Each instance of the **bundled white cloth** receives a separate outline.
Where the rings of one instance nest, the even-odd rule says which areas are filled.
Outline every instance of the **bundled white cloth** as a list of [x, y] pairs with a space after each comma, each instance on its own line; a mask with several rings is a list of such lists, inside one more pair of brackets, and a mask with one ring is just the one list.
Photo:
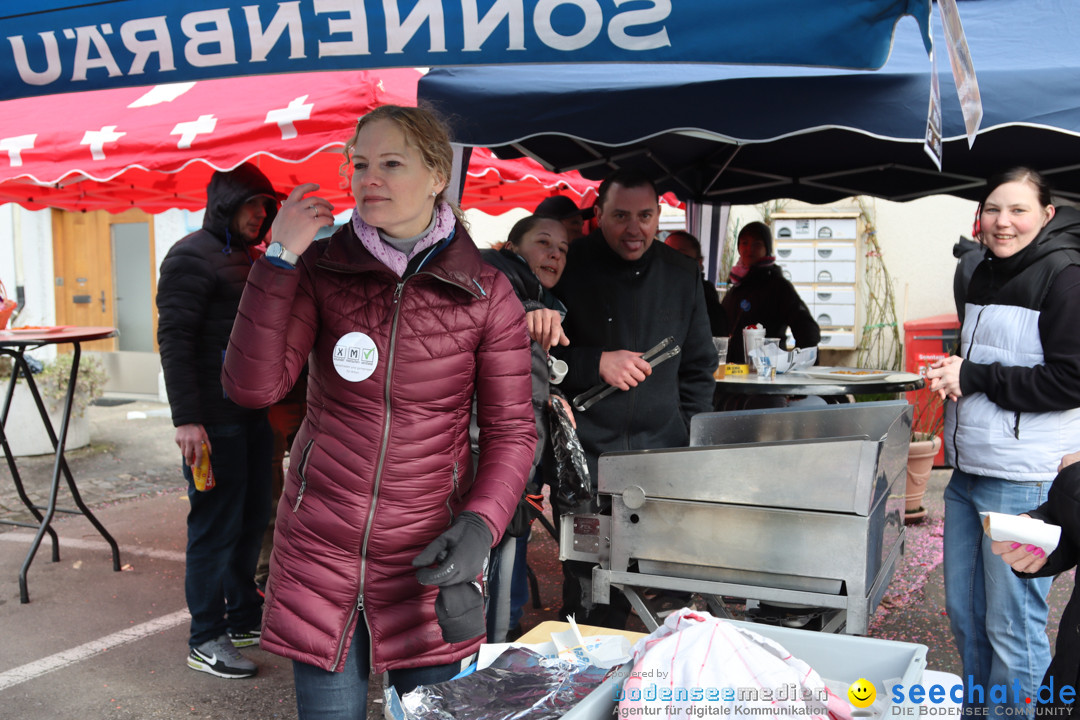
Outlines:
[[[816, 671], [774, 641], [708, 614], [684, 608], [668, 616], [664, 625], [633, 646], [634, 667], [624, 684], [619, 700], [619, 717], [676, 718], [680, 720], [713, 716], [747, 714], [757, 717], [791, 717], [850, 718], [850, 706], [830, 692]], [[745, 714], [735, 708], [750, 708]]]

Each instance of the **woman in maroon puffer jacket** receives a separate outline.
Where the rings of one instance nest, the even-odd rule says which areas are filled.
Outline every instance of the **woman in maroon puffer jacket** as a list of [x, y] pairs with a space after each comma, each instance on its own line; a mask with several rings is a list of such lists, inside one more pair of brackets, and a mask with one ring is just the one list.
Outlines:
[[[251, 271], [225, 361], [223, 384], [232, 399], [243, 406], [265, 406], [283, 397], [308, 361], [307, 415], [293, 445], [289, 473], [279, 507], [263, 623], [262, 648], [293, 660], [300, 717], [364, 717], [368, 672], [386, 672], [399, 692], [452, 677], [462, 660], [477, 649], [484, 631], [481, 595], [476, 579], [491, 546], [499, 540], [525, 485], [536, 441], [531, 401], [529, 340], [522, 306], [502, 273], [485, 264], [443, 193], [450, 175], [452, 157], [446, 129], [425, 110], [385, 106], [362, 118], [345, 152], [353, 168], [352, 188], [357, 204], [352, 220], [328, 240], [312, 242], [318, 228], [333, 224], [332, 207], [306, 183], [293, 190], [272, 228], [274, 242]], [[472, 468], [468, 432], [474, 392], [481, 432], [479, 464]]]

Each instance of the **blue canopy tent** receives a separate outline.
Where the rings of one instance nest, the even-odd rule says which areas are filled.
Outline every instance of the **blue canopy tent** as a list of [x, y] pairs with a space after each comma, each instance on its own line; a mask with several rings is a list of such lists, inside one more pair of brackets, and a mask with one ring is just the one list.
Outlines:
[[928, 43], [930, 0], [563, 0], [247, 0], [243, 3], [220, 0], [39, 0], [31, 4], [7, 2], [0, 13], [0, 100], [26, 96], [257, 74], [395, 67], [428, 67], [448, 65], [577, 62], [662, 62], [771, 63], [863, 68], [879, 68], [888, 56], [897, 20], [906, 15], [914, 15]]
[[[597, 180], [617, 167], [634, 167], [655, 178], [660, 189], [695, 203], [754, 203], [785, 196], [819, 204], [859, 193], [900, 201], [942, 193], [974, 198], [986, 176], [1006, 165], [1030, 164], [1046, 172], [1064, 197], [1080, 199], [1080, 56], [1076, 49], [1080, 18], [1070, 0], [961, 0], [958, 5], [982, 94], [983, 127], [970, 151], [947, 60], [938, 59], [943, 108], [944, 172], [939, 172], [923, 150], [929, 98], [929, 66], [923, 45], [902, 20], [888, 64], [877, 72], [784, 67], [697, 65], [623, 65], [437, 69], [422, 79], [418, 95], [456, 120], [455, 138], [464, 144], [488, 146], [504, 157], [530, 156], [554, 171], [576, 169]], [[945, 47], [940, 27], [934, 39], [936, 48]]]

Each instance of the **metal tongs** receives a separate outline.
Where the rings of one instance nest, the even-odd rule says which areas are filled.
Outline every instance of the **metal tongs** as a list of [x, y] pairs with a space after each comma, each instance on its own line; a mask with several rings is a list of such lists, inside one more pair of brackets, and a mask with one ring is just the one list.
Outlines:
[[[651, 368], [654, 368], [663, 362], [681, 353], [680, 345], [675, 344], [673, 336], [669, 336], [642, 354], [642, 359], [648, 361]], [[596, 385], [573, 398], [573, 408], [580, 412], [584, 412], [597, 402], [610, 395], [619, 389], [605, 382]]]

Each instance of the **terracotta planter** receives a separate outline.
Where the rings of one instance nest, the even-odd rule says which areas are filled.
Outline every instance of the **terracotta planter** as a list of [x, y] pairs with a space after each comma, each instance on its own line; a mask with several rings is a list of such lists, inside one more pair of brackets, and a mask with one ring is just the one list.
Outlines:
[[905, 523], [919, 522], [924, 519], [927, 513], [922, 503], [923, 498], [934, 460], [942, 444], [942, 436], [935, 436], [932, 440], [920, 441], [914, 441], [910, 442], [907, 469]]

